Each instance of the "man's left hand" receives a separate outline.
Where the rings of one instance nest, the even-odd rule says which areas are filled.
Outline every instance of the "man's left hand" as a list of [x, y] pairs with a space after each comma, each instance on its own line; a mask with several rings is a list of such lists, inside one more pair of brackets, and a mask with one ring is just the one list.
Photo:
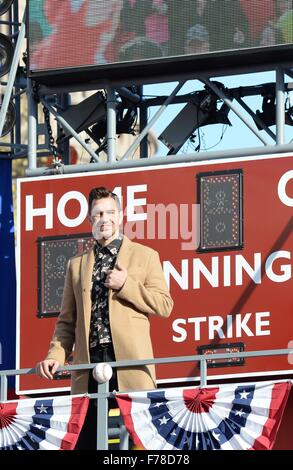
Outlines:
[[127, 270], [118, 263], [117, 263], [114, 268], [113, 270], [109, 270], [107, 276], [105, 283], [105, 286], [114, 290], [118, 290], [122, 288], [127, 278]]

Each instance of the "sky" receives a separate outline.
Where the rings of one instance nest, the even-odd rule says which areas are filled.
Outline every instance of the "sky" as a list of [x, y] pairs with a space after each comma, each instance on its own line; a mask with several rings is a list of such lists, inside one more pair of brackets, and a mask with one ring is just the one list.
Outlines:
[[[200, 137], [201, 151], [218, 151], [222, 150], [264, 146], [261, 142], [253, 133], [239, 118], [235, 113], [231, 110], [228, 116], [232, 126], [223, 126], [223, 124], [216, 124], [205, 126], [200, 128]], [[273, 70], [268, 72], [256, 73], [218, 77], [213, 80], [219, 81], [229, 88], [234, 88], [240, 86], [248, 86], [274, 82], [276, 81], [276, 74]], [[154, 130], [158, 136], [175, 117], [184, 105], [170, 105], [155, 125]], [[176, 82], [169, 83], [149, 85], [144, 86], [144, 94], [149, 96], [164, 95], [169, 95], [178, 83]], [[179, 92], [180, 95], [190, 92], [204, 89], [204, 84], [196, 80], [188, 80]], [[250, 106], [253, 111], [262, 110], [262, 96], [244, 97], [244, 101]], [[197, 136], [193, 145], [188, 140], [178, 153], [192, 153], [199, 143]], [[285, 142], [288, 143], [293, 137], [293, 127], [285, 125]], [[157, 156], [162, 156], [167, 154], [168, 150], [164, 144], [160, 143]], [[234, 99], [233, 104], [253, 122], [253, 120]], [[261, 133], [272, 146], [274, 142], [266, 132], [262, 131]], [[158, 108], [150, 108], [149, 115], [149, 120], [154, 114]], [[292, 98], [290, 93], [288, 99], [288, 106], [293, 104]], [[285, 81], [287, 82], [291, 80], [285, 74]], [[276, 129], [273, 125], [270, 129], [275, 133]]]

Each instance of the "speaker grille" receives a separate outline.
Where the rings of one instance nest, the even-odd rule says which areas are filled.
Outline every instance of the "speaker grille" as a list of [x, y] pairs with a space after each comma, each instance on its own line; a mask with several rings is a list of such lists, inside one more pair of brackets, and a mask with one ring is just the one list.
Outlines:
[[38, 249], [38, 311], [37, 316], [40, 318], [56, 316], [60, 313], [65, 278], [67, 266], [69, 259], [87, 250], [93, 245], [94, 241], [91, 234], [85, 234], [60, 237], [45, 237], [37, 239]]

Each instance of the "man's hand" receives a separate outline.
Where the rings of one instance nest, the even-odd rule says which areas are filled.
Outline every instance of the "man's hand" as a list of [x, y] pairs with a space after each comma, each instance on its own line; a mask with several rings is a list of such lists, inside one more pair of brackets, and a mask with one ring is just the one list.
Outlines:
[[125, 282], [127, 278], [127, 270], [124, 268], [118, 263], [117, 263], [114, 268], [113, 270], [109, 270], [107, 276], [105, 283], [105, 286], [114, 290], [118, 290], [121, 289]]
[[46, 360], [39, 362], [36, 366], [36, 374], [43, 378], [46, 378], [52, 380], [54, 374], [58, 368], [60, 364], [57, 360], [50, 359], [52, 360]]

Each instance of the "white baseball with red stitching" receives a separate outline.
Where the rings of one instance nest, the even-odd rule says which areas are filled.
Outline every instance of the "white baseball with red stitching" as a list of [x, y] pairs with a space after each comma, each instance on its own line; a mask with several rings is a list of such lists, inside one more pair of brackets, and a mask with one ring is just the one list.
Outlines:
[[93, 369], [93, 376], [95, 380], [99, 383], [104, 383], [110, 380], [113, 374], [113, 371], [111, 366], [107, 363], [98, 363]]

